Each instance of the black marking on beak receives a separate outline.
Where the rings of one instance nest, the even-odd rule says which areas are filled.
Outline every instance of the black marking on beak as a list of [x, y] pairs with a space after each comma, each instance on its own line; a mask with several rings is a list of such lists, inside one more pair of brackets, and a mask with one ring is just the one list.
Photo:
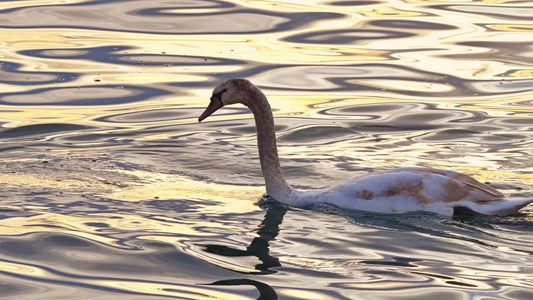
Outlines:
[[221, 102], [222, 94], [227, 91], [227, 89], [223, 89], [223, 90], [217, 93], [213, 94], [213, 95], [210, 99], [210, 103], [203, 113], [202, 114], [198, 119], [199, 123], [200, 122], [212, 114], [216, 111], [223, 106], [223, 103]]

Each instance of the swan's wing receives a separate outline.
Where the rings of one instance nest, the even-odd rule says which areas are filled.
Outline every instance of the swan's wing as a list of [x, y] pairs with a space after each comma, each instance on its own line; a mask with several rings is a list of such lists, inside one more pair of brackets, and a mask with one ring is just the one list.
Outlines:
[[424, 172], [436, 174], [444, 176], [450, 179], [450, 182], [447, 183], [447, 187], [450, 192], [454, 192], [451, 190], [458, 188], [464, 191], [468, 190], [473, 201], [496, 201], [500, 200], [504, 198], [503, 194], [497, 190], [485, 184], [481, 183], [472, 177], [471, 176], [453, 171], [443, 170], [429, 168], [420, 169], [420, 172]]
[[433, 186], [433, 192], [436, 192], [435, 188], [443, 189], [443, 193], [449, 196], [447, 202], [453, 202], [461, 199], [460, 195], [464, 194], [465, 197], [469, 196], [472, 201], [476, 200], [483, 201], [496, 201], [501, 200], [504, 196], [501, 192], [485, 184], [481, 183], [472, 177], [468, 175], [453, 171], [430, 168], [406, 167], [408, 168], [400, 168], [374, 173], [378, 175], [384, 174], [396, 176], [398, 177], [398, 182], [402, 182], [401, 178], [409, 174], [417, 173], [421, 175], [420, 179], [422, 182], [416, 185]]
[[503, 194], [491, 187], [482, 183], [467, 175], [451, 171], [426, 168], [404, 168], [372, 173], [351, 180], [339, 186], [335, 189], [330, 190], [333, 194], [330, 202], [339, 206], [370, 211], [388, 213], [401, 213], [411, 211], [430, 211], [452, 216], [455, 207], [465, 207], [473, 211], [485, 214], [501, 214], [500, 211], [515, 211], [528, 203], [512, 200], [505, 200]]

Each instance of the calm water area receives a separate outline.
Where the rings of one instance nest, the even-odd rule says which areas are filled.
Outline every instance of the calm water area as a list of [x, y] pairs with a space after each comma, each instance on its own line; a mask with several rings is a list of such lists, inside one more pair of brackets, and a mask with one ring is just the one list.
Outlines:
[[286, 207], [266, 196], [258, 158], [254, 120], [245, 106], [225, 107], [200, 124], [197, 119], [209, 102], [213, 88], [224, 79], [243, 76], [259, 86], [269, 98], [274, 112], [282, 167], [289, 182], [301, 189], [325, 187], [371, 171], [410, 166], [428, 166], [465, 172], [515, 198], [533, 198], [533, 5], [530, 0], [432, 1], [428, 0], [288, 1], [165, 0], [135, 1], [81, 0], [0, 1], [0, 299], [292, 299], [315, 300], [338, 299], [533, 299], [533, 206], [525, 207], [520, 215], [505, 217], [447, 217], [426, 213], [395, 215], [371, 214], [322, 205], [306, 210]]

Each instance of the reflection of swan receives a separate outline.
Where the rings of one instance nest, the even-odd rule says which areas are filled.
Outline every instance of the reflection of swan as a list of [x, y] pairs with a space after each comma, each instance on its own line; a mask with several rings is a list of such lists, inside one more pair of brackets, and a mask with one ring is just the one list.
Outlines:
[[[237, 257], [254, 256], [258, 258], [262, 263], [255, 266], [255, 269], [259, 272], [251, 272], [247, 274], [262, 275], [275, 273], [277, 272], [268, 268], [281, 266], [278, 259], [269, 254], [269, 242], [275, 239], [279, 232], [279, 227], [287, 210], [283, 208], [271, 208], [266, 211], [264, 219], [257, 231], [258, 237], [254, 238], [250, 245], [245, 250], [241, 250], [221, 245], [205, 245], [205, 251], [211, 253], [228, 257]], [[251, 285], [256, 287], [260, 294], [257, 300], [273, 300], [278, 299], [277, 293], [272, 287], [264, 283], [258, 281], [247, 279], [230, 279], [226, 280], [220, 280], [207, 285]], [[236, 271], [240, 273], [244, 272]]]
[[274, 300], [278, 299], [277, 294], [273, 288], [268, 285], [264, 283], [253, 280], [247, 279], [230, 279], [228, 280], [222, 280], [211, 283], [208, 285], [250, 285], [255, 286], [258, 290], [260, 294], [257, 300]]
[[333, 204], [340, 207], [382, 213], [402, 213], [412, 211], [427, 211], [447, 215], [458, 213], [478, 213], [492, 215], [506, 215], [514, 213], [533, 201], [533, 200], [505, 200], [504, 195], [491, 187], [481, 183], [467, 175], [451, 171], [428, 168], [401, 168], [385, 171], [375, 172], [351, 179], [346, 182], [332, 187], [307, 191], [296, 190], [286, 182], [279, 163], [273, 117], [270, 106], [264, 94], [254, 85], [246, 79], [233, 78], [223, 82], [214, 89], [210, 104], [199, 118], [200, 122], [224, 105], [241, 103], [250, 108], [253, 113], [257, 129], [257, 136], [260, 161], [268, 195], [285, 204], [297, 207], [302, 207], [321, 202]]
[[259, 226], [259, 230], [257, 231], [258, 237], [254, 238], [248, 247], [244, 250], [235, 249], [227, 246], [211, 244], [204, 246], [206, 252], [228, 257], [237, 257], [256, 256], [261, 262], [261, 264], [256, 265], [254, 269], [258, 271], [252, 274], [269, 274], [277, 272], [269, 269], [269, 268], [282, 266], [281, 265], [278, 258], [274, 257], [269, 254], [269, 242], [275, 239], [275, 238], [279, 233], [279, 226], [281, 223], [286, 212], [286, 210], [281, 208], [273, 208], [267, 210], [266, 214], [263, 221]]

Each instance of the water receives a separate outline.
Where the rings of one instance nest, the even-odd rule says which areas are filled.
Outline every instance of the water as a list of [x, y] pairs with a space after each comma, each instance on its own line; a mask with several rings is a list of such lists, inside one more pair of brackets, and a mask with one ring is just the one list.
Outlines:
[[318, 204], [312, 211], [286, 208], [265, 197], [251, 114], [244, 107], [226, 107], [201, 124], [196, 123], [215, 85], [229, 77], [246, 77], [261, 87], [268, 96], [275, 111], [281, 160], [288, 181], [300, 188], [323, 187], [369, 171], [405, 166], [430, 166], [466, 172], [514, 197], [533, 197], [533, 26], [533, 6], [527, 1], [237, 1], [70, 1], [0, 1], [0, 200], [0, 295], [2, 299], [311, 299], [533, 299], [533, 207], [524, 208], [522, 215], [502, 218], [482, 217], [447, 218], [423, 213], [394, 216], [349, 212]]

